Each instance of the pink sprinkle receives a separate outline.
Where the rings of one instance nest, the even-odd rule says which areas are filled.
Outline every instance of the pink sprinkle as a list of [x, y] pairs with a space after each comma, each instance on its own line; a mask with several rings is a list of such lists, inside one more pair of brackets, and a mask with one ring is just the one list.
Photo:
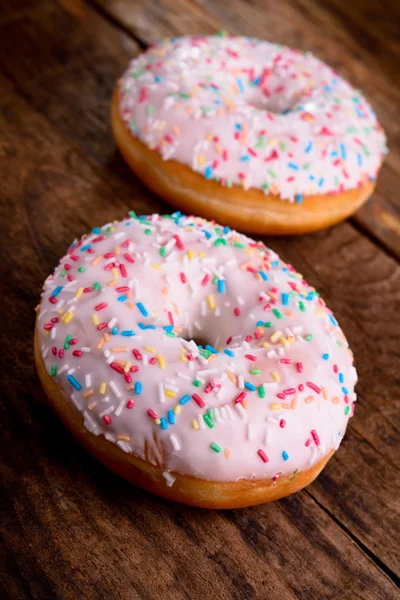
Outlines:
[[206, 405], [202, 398], [197, 394], [193, 394], [192, 397], [198, 405], [200, 408], [204, 408]]
[[125, 248], [129, 246], [130, 242], [130, 240], [128, 239], [124, 241], [121, 245], [121, 247]]
[[296, 393], [296, 389], [294, 388], [289, 388], [285, 390], [282, 392], [286, 395], [291, 395]]
[[287, 422], [283, 419], [281, 419], [279, 423], [280, 427], [283, 428], [285, 427], [286, 423]]
[[223, 160], [226, 161], [228, 160], [228, 152], [225, 148], [225, 150], [223, 150], [222, 155]]
[[310, 438], [308, 438], [305, 443], [305, 446], [308, 447], [309, 447], [312, 442], [312, 439]]
[[247, 393], [243, 391], [236, 397], [235, 402], [236, 403], [238, 403], [241, 402], [244, 398], [245, 400], [246, 394]]
[[258, 360], [257, 359], [256, 356], [250, 354], [246, 354], [245, 357], [246, 358], [249, 360], [254, 361]]
[[184, 250], [184, 246], [180, 237], [178, 234], [175, 234], [174, 237], [176, 241], [176, 244], [179, 250]]
[[304, 386], [303, 384], [299, 384], [298, 389], [300, 391], [304, 391]]
[[251, 335], [247, 335], [245, 339], [245, 340], [248, 344], [252, 339], [252, 336]]
[[106, 302], [102, 302], [95, 306], [95, 310], [98, 311], [99, 311], [107, 307], [108, 306]]
[[151, 409], [148, 409], [147, 412], [150, 417], [154, 419], [158, 419], [158, 415]]
[[303, 364], [302, 362], [298, 362], [296, 363], [297, 371], [300, 373], [304, 372], [303, 371]]
[[131, 398], [127, 400], [126, 408], [131, 409], [135, 404], [135, 400]]
[[180, 278], [182, 283], [186, 283], [187, 281], [187, 279], [185, 273], [181, 272], [180, 273]]
[[114, 252], [109, 252], [104, 254], [104, 258], [108, 259], [114, 256], [115, 256]]
[[72, 338], [69, 343], [70, 345], [74, 345], [78, 342], [77, 338]]
[[240, 309], [236, 307], [234, 310], [234, 312], [235, 316], [239, 316], [240, 314]]
[[268, 463], [269, 461], [268, 457], [262, 449], [259, 449], [258, 452], [258, 454], [264, 463]]
[[52, 319], [51, 317], [51, 322], [53, 323], [57, 323], [59, 322], [59, 318], [57, 317], [53, 317]]
[[336, 364], [333, 366], [333, 370], [335, 374], [337, 374], [339, 369], [338, 370], [338, 366]]
[[286, 364], [292, 364], [292, 360], [290, 359], [285, 359], [283, 358], [279, 360], [279, 363]]
[[121, 263], [119, 267], [120, 269], [121, 276], [125, 278], [128, 276], [127, 273], [125, 265]]
[[144, 102], [147, 98], [148, 97], [148, 93], [146, 88], [142, 87], [139, 91], [139, 100], [138, 98], [139, 103], [140, 103]]
[[107, 327], [107, 323], [103, 322], [104, 323], [100, 323], [97, 327], [97, 330], [101, 330], [100, 331], [106, 328]]
[[56, 347], [52, 347], [51, 350], [52, 354], [55, 356], [57, 353], [57, 349]]
[[127, 252], [125, 253], [123, 254], [125, 255], [123, 255], [128, 262], [133, 263], [135, 262], [134, 258]]
[[248, 150], [249, 154], [251, 154], [251, 155], [256, 157], [257, 156], [257, 152], [253, 150], [253, 149], [249, 147]]
[[93, 287], [87, 287], [83, 289], [84, 293], [88, 293], [93, 291]]
[[55, 304], [56, 304], [57, 300], [55, 297], [51, 296], [48, 299], [50, 303]]
[[279, 393], [278, 392], [277, 397], [281, 399], [285, 399], [285, 394], [283, 393]]
[[168, 315], [169, 323], [173, 325], [174, 323], [173, 316], [171, 312], [169, 310], [167, 313]]
[[311, 434], [314, 441], [317, 447], [318, 446], [320, 445], [320, 440], [318, 435], [316, 431], [317, 430], [311, 430]]
[[121, 374], [125, 373], [124, 372], [123, 368], [116, 363], [115, 362], [111, 362], [110, 365], [110, 367], [114, 369], [116, 371]]
[[127, 292], [129, 291], [129, 287], [127, 286], [118, 286], [120, 287], [115, 288], [118, 293]]
[[201, 283], [202, 286], [205, 286], [208, 282], [210, 278], [210, 275], [208, 274], [206, 274], [203, 279]]
[[157, 360], [157, 358], [156, 357], [152, 357], [149, 361], [149, 364], [153, 365], [156, 364]]
[[53, 328], [53, 324], [49, 323], [46, 323], [43, 328], [48, 331], [52, 329]]
[[107, 415], [104, 415], [103, 417], [103, 421], [104, 421], [106, 425], [110, 425], [112, 421], [111, 422], [111, 418]]
[[134, 366], [131, 366], [130, 371], [132, 373], [134, 373], [138, 371], [139, 369], [140, 368], [136, 365], [132, 365]]
[[306, 383], [309, 388], [313, 390], [317, 393], [320, 394], [321, 392], [321, 388], [318, 387], [318, 386], [311, 382], [308, 382]]
[[255, 267], [249, 266], [248, 266], [246, 270], [249, 272], [254, 273], [252, 274], [256, 274], [257, 273], [257, 269], [253, 268]]
[[138, 349], [134, 349], [132, 350], [133, 354], [137, 360], [142, 360], [142, 356], [139, 350]]

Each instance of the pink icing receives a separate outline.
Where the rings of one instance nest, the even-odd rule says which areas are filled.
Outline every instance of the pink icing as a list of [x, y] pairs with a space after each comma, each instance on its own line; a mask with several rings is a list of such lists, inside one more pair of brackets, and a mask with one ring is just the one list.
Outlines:
[[[184, 217], [176, 213], [171, 217], [135, 217], [103, 226], [73, 243], [53, 274], [45, 282], [38, 322], [39, 341], [45, 365], [67, 400], [82, 413], [87, 428], [96, 435], [103, 435], [123, 449], [164, 469], [167, 485], [175, 481], [170, 471], [209, 480], [232, 481], [244, 478], [262, 479], [305, 470], [339, 445], [354, 407], [356, 374], [346, 339], [325, 303], [294, 268], [286, 264], [271, 250], [241, 234], [194, 217]], [[193, 339], [213, 347], [201, 352]]]
[[185, 37], [162, 41], [132, 61], [120, 82], [120, 109], [123, 120], [132, 133], [148, 146], [158, 151], [165, 160], [173, 159], [226, 186], [239, 185], [245, 189], [258, 188], [291, 201], [301, 202], [303, 195], [334, 193], [357, 188], [376, 178], [383, 156], [387, 152], [385, 136], [372, 109], [364, 97], [329, 67], [309, 53], [305, 54], [285, 47], [250, 38], [213, 36], [209, 37]]

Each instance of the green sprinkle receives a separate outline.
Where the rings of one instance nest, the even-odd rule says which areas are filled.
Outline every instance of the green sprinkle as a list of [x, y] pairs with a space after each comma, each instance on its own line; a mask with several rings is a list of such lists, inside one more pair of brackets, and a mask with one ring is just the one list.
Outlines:
[[209, 357], [212, 353], [209, 351], [205, 349], [199, 349], [199, 353], [206, 359], [210, 358]]
[[311, 341], [312, 339], [312, 334], [308, 334], [305, 338], [306, 341]]
[[227, 246], [228, 244], [226, 239], [222, 238], [217, 238], [219, 239], [215, 240], [214, 245], [217, 246], [223, 244], [221, 245]]
[[350, 406], [347, 405], [345, 408], [344, 413], [346, 415], [348, 415], [350, 411]]
[[232, 180], [229, 178], [227, 178], [226, 181], [226, 187], [231, 188], [233, 184], [232, 185]]
[[176, 336], [177, 335], [172, 332], [166, 332], [166, 336], [171, 338], [175, 338]]
[[306, 310], [304, 303], [301, 301], [299, 301], [299, 307], [302, 312], [305, 312]]
[[69, 333], [66, 337], [64, 342], [64, 346], [63, 346], [66, 351], [69, 347], [70, 340], [72, 339], [72, 335], [70, 334]]
[[144, 233], [147, 235], [151, 235], [152, 231], [150, 228], [148, 228], [144, 230]]
[[99, 283], [100, 282], [95, 282], [93, 285], [93, 289], [97, 291], [101, 291], [101, 287]]
[[287, 147], [285, 142], [280, 142], [280, 144], [279, 145], [281, 150], [284, 151], [286, 150], [286, 146]]
[[64, 269], [63, 268], [60, 272], [60, 276], [65, 276], [67, 273], [68, 272]]
[[278, 309], [274, 308], [273, 311], [272, 311], [277, 318], [280, 319], [282, 318], [282, 314], [281, 313]]
[[151, 116], [153, 114], [154, 110], [154, 106], [152, 105], [148, 105], [146, 111], [147, 115]]
[[201, 386], [201, 382], [198, 380], [194, 380], [192, 383], [194, 386], [199, 387]]
[[166, 250], [164, 246], [162, 246], [159, 250], [160, 255], [163, 257], [167, 256], [166, 255]]
[[259, 375], [261, 374], [261, 370], [259, 369], [251, 369], [250, 372], [250, 374], [255, 375]]
[[[203, 417], [205, 422], [211, 430], [214, 426], [214, 424], [211, 419], [209, 415], [207, 414], [203, 415]], [[211, 446], [212, 448], [212, 445]]]
[[264, 327], [269, 328], [273, 326], [272, 322], [264, 322]]
[[265, 396], [265, 389], [263, 384], [259, 386], [258, 390], [259, 396], [260, 398], [264, 398]]
[[82, 266], [78, 268], [78, 272], [81, 272], [79, 273], [85, 272], [85, 267], [82, 267]]
[[131, 210], [131, 212], [130, 210], [128, 214], [129, 216], [130, 217], [136, 219], [137, 219], [137, 215], [135, 211]]
[[222, 449], [219, 445], [214, 442], [213, 441], [210, 445], [210, 448], [216, 452], [219, 453], [223, 450]]
[[213, 419], [214, 419], [214, 410], [213, 408], [209, 408], [207, 412], [210, 418]]
[[50, 372], [51, 376], [54, 377], [56, 376], [57, 372], [57, 365], [55, 364], [54, 363], [51, 367]]
[[262, 184], [262, 188], [264, 189], [268, 189], [269, 188], [269, 184], [265, 182], [265, 183]]
[[191, 97], [190, 94], [184, 92], [180, 92], [182, 93], [179, 93], [179, 97], [187, 99]]
[[267, 169], [268, 174], [274, 179], [276, 179], [276, 177], [277, 177], [275, 172], [273, 170], [269, 169]]
[[245, 248], [245, 244], [239, 242], [235, 242], [234, 245], [234, 247], [241, 248]]

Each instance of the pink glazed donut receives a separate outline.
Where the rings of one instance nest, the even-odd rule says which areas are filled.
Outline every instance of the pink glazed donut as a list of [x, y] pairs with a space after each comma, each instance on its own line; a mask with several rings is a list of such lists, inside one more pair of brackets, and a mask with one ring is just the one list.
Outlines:
[[261, 233], [302, 233], [330, 225], [352, 214], [370, 196], [386, 150], [385, 136], [373, 110], [364, 97], [328, 66], [310, 54], [251, 38], [210, 36], [177, 38], [162, 41], [134, 59], [118, 83], [113, 102], [112, 123], [116, 141], [125, 159], [140, 178], [156, 192], [184, 211], [218, 220], [243, 231]]
[[103, 463], [129, 480], [161, 496], [192, 505], [220, 508], [245, 506], [279, 498], [304, 487], [314, 479], [341, 442], [354, 408], [356, 375], [352, 355], [342, 331], [319, 295], [292, 266], [284, 263], [275, 252], [237, 232], [201, 219], [176, 213], [171, 216], [135, 216], [97, 228], [72, 244], [52, 276], [46, 280], [37, 319], [35, 352], [37, 368], [50, 403], [78, 439]]

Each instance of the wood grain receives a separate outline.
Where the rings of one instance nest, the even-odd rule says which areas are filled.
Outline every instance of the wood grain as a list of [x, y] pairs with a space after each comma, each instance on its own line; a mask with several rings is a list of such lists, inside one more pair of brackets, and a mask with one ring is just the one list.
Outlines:
[[[352, 219], [376, 238], [393, 255], [400, 258], [400, 200], [395, 191], [400, 186], [400, 123], [398, 117], [398, 108], [400, 100], [400, 76], [394, 58], [399, 44], [395, 34], [398, 11], [395, 4], [389, 4], [376, 16], [371, 9], [363, 9], [361, 1], [356, 5], [339, 0], [321, 3], [316, 0], [308, 0], [276, 2], [272, 0], [254, 0], [250, 3], [245, 0], [164, 0], [158, 2], [115, 0], [94, 0], [102, 12], [109, 15], [136, 39], [151, 44], [163, 37], [199, 33], [210, 34], [226, 28], [231, 34], [257, 36], [264, 39], [312, 52], [342, 73], [352, 84], [361, 89], [372, 103], [387, 134], [390, 151], [380, 175], [378, 187], [368, 202]], [[395, 188], [384, 185], [385, 179], [397, 179]], [[392, 46], [383, 34], [387, 30], [391, 34]], [[372, 24], [367, 28], [368, 18]]]
[[[161, 34], [184, 21], [189, 32], [218, 25], [209, 8], [181, 0], [158, 3], [124, 3], [128, 13], [136, 9], [136, 40], [127, 35], [130, 25], [121, 28], [82, 2], [37, 2], [32, 6], [19, 0], [0, 13], [0, 131], [0, 171], [1, 286], [4, 318], [1, 322], [3, 401], [0, 405], [0, 456], [1, 488], [0, 593], [2, 597], [48, 599], [57, 598], [172, 598], [273, 598], [397, 598], [400, 567], [398, 458], [400, 449], [398, 351], [398, 309], [400, 298], [400, 271], [397, 263], [364, 234], [348, 222], [325, 232], [290, 240], [268, 239], [268, 243], [315, 285], [335, 312], [353, 348], [360, 377], [357, 408], [342, 446], [320, 477], [308, 490], [273, 504], [245, 510], [215, 513], [177, 506], [148, 495], [105, 471], [75, 443], [50, 410], [36, 401], [44, 398], [33, 369], [32, 337], [34, 314], [42, 283], [72, 239], [96, 225], [121, 217], [132, 207], [138, 212], [169, 211], [132, 176], [115, 150], [108, 125], [109, 103], [113, 87], [128, 58], [148, 41], [145, 32]], [[385, 178], [389, 192], [395, 195], [397, 177], [393, 167], [393, 177]], [[381, 209], [396, 212], [395, 205], [389, 210], [382, 197]]]

